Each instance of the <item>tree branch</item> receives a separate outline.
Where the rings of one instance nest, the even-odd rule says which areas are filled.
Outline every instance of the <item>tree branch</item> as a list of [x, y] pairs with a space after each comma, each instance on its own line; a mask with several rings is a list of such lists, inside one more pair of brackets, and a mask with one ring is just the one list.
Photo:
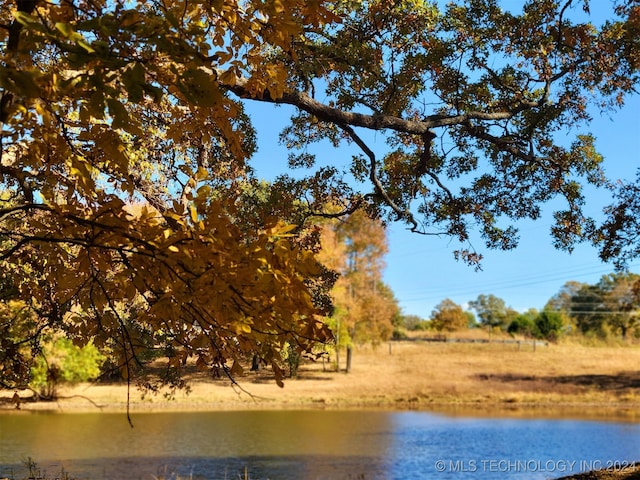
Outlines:
[[413, 215], [409, 210], [404, 209], [399, 206], [390, 198], [376, 174], [377, 165], [377, 161], [374, 153], [356, 133], [350, 125], [344, 124], [339, 124], [339, 127], [344, 130], [369, 158], [370, 162], [370, 169], [369, 176], [378, 194], [382, 197], [385, 203], [397, 214], [399, 219], [403, 219], [412, 224], [411, 232], [416, 232], [418, 229], [418, 224]]
[[[388, 129], [403, 133], [423, 135], [433, 128], [464, 124], [472, 120], [480, 120], [485, 121], [510, 119], [522, 111], [540, 106], [540, 101], [522, 101], [508, 110], [497, 112], [488, 112], [472, 111], [457, 115], [432, 115], [424, 117], [422, 121], [409, 120], [386, 114], [367, 114], [345, 111], [319, 102], [305, 93], [293, 90], [286, 92], [280, 97], [273, 97], [269, 90], [265, 90], [260, 96], [248, 88], [248, 79], [241, 77], [237, 77], [232, 84], [219, 83], [220, 87], [235, 94], [239, 97], [270, 103], [293, 105], [306, 112], [316, 116], [321, 120], [342, 126], [361, 127], [374, 130]], [[219, 80], [224, 72], [216, 70], [216, 76]]]

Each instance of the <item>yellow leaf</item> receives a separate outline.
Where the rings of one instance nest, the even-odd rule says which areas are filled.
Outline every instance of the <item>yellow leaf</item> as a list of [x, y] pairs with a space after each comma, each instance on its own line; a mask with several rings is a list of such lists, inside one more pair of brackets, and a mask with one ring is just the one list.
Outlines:
[[232, 87], [236, 85], [237, 80], [237, 76], [235, 72], [231, 69], [224, 71], [220, 76], [220, 81], [226, 86], [230, 86]]
[[279, 223], [267, 231], [270, 235], [286, 237], [287, 236], [293, 236], [288, 232], [291, 232], [297, 228], [297, 225], [293, 224]]
[[76, 33], [70, 25], [66, 23], [60, 22], [55, 23], [55, 28], [62, 33], [65, 37], [69, 38], [73, 36]]
[[190, 205], [189, 207], [191, 220], [192, 220], [194, 224], [197, 224], [199, 219], [198, 218], [198, 213], [196, 209], [193, 205]]
[[95, 53], [95, 49], [92, 48], [92, 47], [86, 40], [82, 39], [78, 39], [77, 41], [78, 45], [79, 45], [83, 48], [88, 52], [91, 53]]
[[282, 0], [274, 0], [273, 4], [273, 8], [276, 13], [280, 13], [284, 12], [285, 8], [284, 9], [284, 4]]

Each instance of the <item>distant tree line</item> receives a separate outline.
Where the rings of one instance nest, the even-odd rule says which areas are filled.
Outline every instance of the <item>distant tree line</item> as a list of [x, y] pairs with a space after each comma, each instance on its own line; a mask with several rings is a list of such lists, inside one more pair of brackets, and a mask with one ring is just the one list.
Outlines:
[[460, 331], [471, 328], [480, 328], [533, 338], [555, 341], [564, 335], [577, 334], [603, 339], [615, 337], [626, 339], [640, 337], [640, 275], [632, 273], [613, 273], [605, 275], [594, 285], [572, 281], [566, 283], [546, 304], [541, 311], [532, 308], [524, 312], [519, 312], [508, 306], [503, 299], [491, 294], [483, 294], [468, 303], [468, 311], [448, 298], [437, 305], [427, 320], [415, 315], [403, 316], [398, 326], [396, 337], [402, 329], [411, 330], [428, 330], [440, 333]]

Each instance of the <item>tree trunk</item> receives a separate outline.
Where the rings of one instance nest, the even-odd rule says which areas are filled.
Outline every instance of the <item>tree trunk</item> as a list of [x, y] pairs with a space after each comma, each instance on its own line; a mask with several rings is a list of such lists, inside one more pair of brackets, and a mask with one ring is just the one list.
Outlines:
[[346, 353], [346, 373], [349, 373], [351, 370], [352, 350], [352, 348], [351, 346], [347, 346]]
[[251, 372], [252, 371], [258, 371], [259, 369], [260, 360], [258, 355], [256, 354], [254, 354], [252, 360]]

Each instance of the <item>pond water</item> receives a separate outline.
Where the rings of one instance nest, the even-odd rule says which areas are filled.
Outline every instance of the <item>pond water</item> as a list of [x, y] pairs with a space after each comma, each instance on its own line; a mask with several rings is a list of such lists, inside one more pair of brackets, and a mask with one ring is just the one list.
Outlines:
[[354, 479], [463, 478], [478, 480], [498, 478], [531, 479], [555, 478], [599, 467], [613, 466], [619, 468], [640, 459], [640, 423], [569, 420], [458, 417], [425, 412], [352, 411], [266, 411], [143, 413], [133, 415], [134, 429], [129, 426], [124, 414], [92, 413], [88, 414], [35, 413], [29, 412], [0, 414], [0, 477], [24, 478], [26, 474], [22, 461], [31, 456], [52, 479], [63, 469], [76, 479], [109, 480], [150, 480], [158, 478], [207, 479], [244, 479], [245, 468], [251, 479]]

